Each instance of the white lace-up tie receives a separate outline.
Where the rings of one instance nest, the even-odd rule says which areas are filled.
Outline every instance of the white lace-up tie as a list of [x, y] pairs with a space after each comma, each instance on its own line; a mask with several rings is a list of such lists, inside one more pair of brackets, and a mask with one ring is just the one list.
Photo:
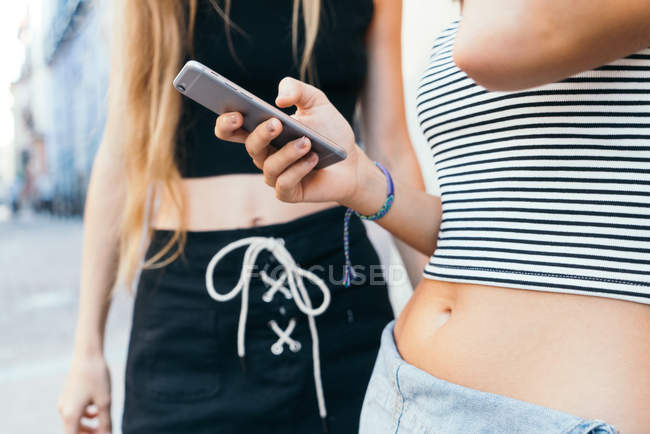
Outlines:
[[291, 334], [295, 328], [296, 322], [293, 318], [289, 322], [286, 330], [282, 330], [275, 320], [270, 320], [269, 325], [276, 334], [278, 336], [278, 340], [271, 346], [271, 352], [276, 355], [280, 355], [284, 350], [284, 343], [288, 344], [289, 348], [292, 352], [296, 352], [300, 351], [301, 347], [301, 343], [298, 341], [291, 338]]
[[269, 289], [263, 294], [262, 299], [267, 303], [272, 301], [275, 293], [280, 292], [283, 294], [286, 299], [291, 299], [291, 292], [284, 285], [287, 276], [285, 272], [281, 273], [280, 277], [276, 281], [272, 278], [263, 270], [260, 271], [260, 277], [265, 284], [269, 285]]
[[[212, 298], [219, 302], [229, 301], [241, 293], [241, 305], [237, 337], [237, 351], [243, 366], [245, 355], [245, 332], [248, 310], [248, 303], [250, 283], [258, 255], [264, 250], [270, 251], [285, 270], [276, 281], [262, 271], [260, 277], [270, 288], [263, 296], [264, 301], [270, 302], [276, 293], [280, 292], [288, 299], [293, 299], [298, 309], [307, 316], [312, 340], [313, 371], [320, 417], [324, 422], [327, 414], [323, 390], [320, 366], [319, 341], [315, 318], [328, 308], [331, 298], [331, 294], [325, 282], [313, 273], [298, 266], [292, 256], [284, 246], [284, 240], [266, 237], [249, 237], [228, 244], [213, 256], [207, 267], [205, 277], [207, 291]], [[234, 288], [224, 295], [219, 293], [214, 289], [213, 276], [215, 267], [229, 252], [248, 245], [244, 255], [240, 277]], [[269, 325], [279, 338], [271, 347], [272, 354], [282, 354], [285, 342], [292, 352], [300, 351], [301, 343], [289, 337], [295, 328], [295, 320], [291, 319], [285, 331], [274, 321], [270, 321]], [[323, 295], [323, 300], [320, 306], [313, 308], [303, 280], [308, 279], [319, 288]], [[288, 284], [288, 291], [284, 283]]]

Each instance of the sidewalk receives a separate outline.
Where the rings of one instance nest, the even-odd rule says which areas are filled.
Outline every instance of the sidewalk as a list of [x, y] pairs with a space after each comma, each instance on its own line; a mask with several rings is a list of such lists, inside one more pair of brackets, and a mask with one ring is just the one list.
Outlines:
[[[0, 303], [2, 310], [0, 317], [0, 406], [3, 416], [0, 420], [0, 433], [38, 432], [47, 434], [63, 432], [56, 406], [59, 393], [69, 366], [78, 304], [78, 288], [81, 251], [82, 224], [79, 219], [59, 220], [36, 216], [27, 216], [17, 221], [0, 221]], [[131, 297], [120, 293], [113, 304], [107, 325], [106, 354], [112, 372], [114, 432], [118, 433], [123, 397], [123, 374], [130, 323]]]

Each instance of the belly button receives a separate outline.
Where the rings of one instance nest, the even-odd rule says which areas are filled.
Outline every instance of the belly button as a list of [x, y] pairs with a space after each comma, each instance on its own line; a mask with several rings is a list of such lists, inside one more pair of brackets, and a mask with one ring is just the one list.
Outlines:
[[252, 218], [250, 225], [250, 226], [254, 227], [256, 226], [260, 226], [262, 221], [262, 218], [258, 216], [259, 217], [256, 217]]
[[450, 318], [452, 311], [450, 308], [444, 310], [437, 315], [435, 319], [435, 324], [436, 328], [441, 328]]

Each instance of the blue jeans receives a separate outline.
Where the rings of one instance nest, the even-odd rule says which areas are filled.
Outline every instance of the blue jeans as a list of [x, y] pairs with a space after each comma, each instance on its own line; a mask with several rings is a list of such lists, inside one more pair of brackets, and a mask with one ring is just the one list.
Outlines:
[[589, 420], [504, 396], [474, 390], [439, 379], [405, 362], [398, 353], [393, 337], [394, 321], [386, 326], [383, 332], [379, 352], [365, 398], [361, 415], [360, 434], [397, 433], [401, 434], [422, 433], [526, 433], [601, 434], [618, 432], [612, 426], [598, 420]]

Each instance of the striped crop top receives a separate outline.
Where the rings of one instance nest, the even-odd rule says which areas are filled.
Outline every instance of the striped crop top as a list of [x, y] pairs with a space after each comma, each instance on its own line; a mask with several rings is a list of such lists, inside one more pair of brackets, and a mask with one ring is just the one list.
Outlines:
[[443, 217], [436, 250], [425, 269], [425, 277], [446, 281], [474, 283], [505, 287], [607, 297], [650, 304], [650, 48], [596, 69], [578, 74], [560, 82], [516, 92], [492, 92], [474, 83], [453, 61], [452, 52], [458, 21], [439, 36], [434, 45], [431, 61], [420, 83], [417, 100], [418, 118], [431, 150], [441, 194]]

